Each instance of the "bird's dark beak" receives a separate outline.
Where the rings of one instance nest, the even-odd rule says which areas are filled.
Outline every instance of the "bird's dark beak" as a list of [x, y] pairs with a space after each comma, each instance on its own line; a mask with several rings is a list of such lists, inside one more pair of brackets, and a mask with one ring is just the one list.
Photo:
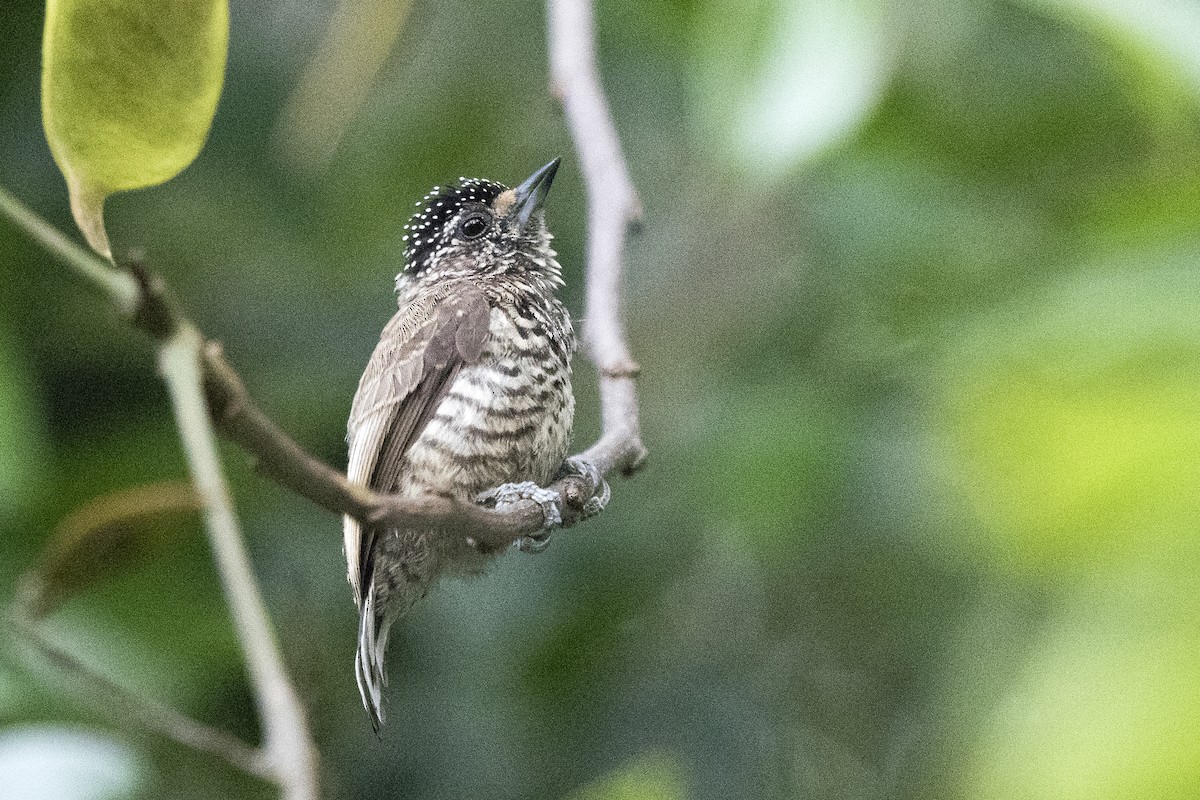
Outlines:
[[556, 158], [538, 170], [519, 186], [515, 190], [515, 203], [513, 212], [518, 226], [522, 229], [526, 228], [536, 212], [542, 208], [545, 199], [550, 189], [562, 158]]

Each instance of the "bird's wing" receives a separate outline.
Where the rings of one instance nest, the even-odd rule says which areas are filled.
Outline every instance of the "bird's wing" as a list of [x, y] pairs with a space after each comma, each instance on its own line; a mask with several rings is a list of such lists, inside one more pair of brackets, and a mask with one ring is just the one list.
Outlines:
[[[490, 308], [483, 292], [469, 285], [459, 285], [449, 291], [428, 295], [402, 308], [388, 323], [361, 379], [352, 406], [348, 427], [349, 463], [347, 472], [349, 480], [383, 492], [395, 491], [399, 483], [402, 458], [427, 425], [462, 366], [478, 362], [489, 334]], [[370, 585], [373, 531], [363, 529], [355, 519], [345, 517], [344, 535], [349, 577], [360, 605]]]

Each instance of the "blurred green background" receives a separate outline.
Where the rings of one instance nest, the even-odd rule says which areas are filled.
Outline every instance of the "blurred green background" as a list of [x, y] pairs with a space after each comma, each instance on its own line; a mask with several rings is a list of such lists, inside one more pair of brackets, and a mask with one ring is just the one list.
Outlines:
[[[443, 583], [393, 635], [388, 725], [377, 742], [359, 703], [350, 666], [357, 622], [344, 576], [339, 520], [258, 477], [242, 452], [225, 450], [255, 564], [322, 753], [322, 779], [330, 798], [560, 798], [586, 800], [774, 798], [1200, 798], [1200, 492], [1200, 5], [1193, 0], [870, 0], [598, 2], [602, 72], [647, 218], [628, 254], [626, 318], [639, 361], [648, 464], [598, 519], [560, 535], [542, 556], [507, 555], [482, 580]], [[403, 222], [428, 187], [465, 174], [514, 183], [558, 153], [565, 157], [547, 214], [566, 272], [568, 305], [581, 308], [584, 195], [575, 155], [547, 81], [543, 9], [538, 3], [413, 2], [393, 51], [370, 69], [401, 3], [360, 3], [361, 16], [338, 16], [344, 34], [315, 80], [303, 76], [334, 9], [329, 1], [234, 2], [227, 85], [208, 145], [195, 164], [164, 187], [111, 198], [107, 225], [117, 252], [140, 248], [243, 373], [260, 404], [318, 456], [344, 465], [344, 420], [359, 373], [392, 309]], [[0, 586], [6, 601], [61, 519], [94, 496], [186, 473], [151, 349], [95, 292], [0, 219]], [[129, 569], [73, 600], [47, 623], [59, 640], [117, 681], [252, 739], [257, 734], [243, 669], [198, 521], [180, 522]], [[29, 668], [12, 641], [0, 651], [0, 783], [21, 798], [268, 798], [275, 792], [214, 760], [108, 722], [52, 670]], [[39, 112], [40, 2], [8, 0], [0, 14], [0, 183], [72, 235], [64, 187], [42, 136]], [[580, 358], [578, 445], [598, 431], [594, 377]]]

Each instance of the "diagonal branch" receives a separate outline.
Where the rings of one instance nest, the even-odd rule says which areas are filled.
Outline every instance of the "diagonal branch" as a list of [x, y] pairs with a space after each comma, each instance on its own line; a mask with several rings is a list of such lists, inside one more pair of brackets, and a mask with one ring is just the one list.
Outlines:
[[121, 313], [133, 313], [140, 301], [138, 286], [132, 276], [114, 267], [79, 245], [25, 206], [0, 186], [0, 211], [17, 225], [46, 250], [57, 257], [83, 277], [93, 282], [106, 293]]
[[258, 705], [268, 772], [289, 800], [309, 800], [317, 796], [316, 753], [301, 705], [288, 676], [277, 641], [248, 558], [217, 455], [203, 387], [201, 349], [204, 339], [190, 323], [167, 307], [148, 303], [148, 284], [140, 272], [123, 270], [84, 251], [0, 188], [0, 209], [38, 242], [107, 292], [121, 313], [131, 314], [135, 324], [151, 333], [158, 342], [159, 366], [171, 399], [194, 485], [202, 501], [209, 539]]
[[[155, 732], [176, 743], [219, 757], [234, 767], [264, 780], [272, 781], [276, 779], [263, 751], [222, 730], [207, 725], [183, 714], [169, 706], [134, 693], [93, 669], [51, 638], [31, 619], [12, 612], [9, 622], [24, 643], [44, 662], [71, 676], [73, 685], [82, 689], [102, 713]], [[41, 672], [41, 663], [36, 666]]]

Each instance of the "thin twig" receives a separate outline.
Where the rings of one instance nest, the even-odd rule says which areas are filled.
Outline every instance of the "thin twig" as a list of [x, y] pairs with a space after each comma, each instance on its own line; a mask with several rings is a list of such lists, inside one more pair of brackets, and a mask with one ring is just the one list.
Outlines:
[[115, 268], [108, 262], [96, 257], [92, 253], [65, 236], [58, 230], [25, 206], [2, 187], [0, 187], [0, 211], [48, 251], [57, 256], [77, 273], [100, 286], [109, 296], [120, 312], [131, 315], [140, 302], [141, 293], [136, 282], [130, 274]]
[[190, 322], [178, 315], [168, 302], [161, 281], [149, 280], [143, 272], [123, 271], [83, 250], [0, 188], [0, 211], [71, 267], [103, 288], [120, 310], [159, 341], [159, 364], [170, 394], [196, 488], [201, 497], [213, 551], [259, 707], [267, 765], [273, 780], [282, 787], [287, 800], [312, 800], [317, 797], [316, 754], [301, 705], [287, 675], [282, 656], [245, 550], [219, 462], [204, 391], [200, 352], [204, 340]]
[[615, 469], [629, 475], [639, 467], [647, 455], [641, 440], [635, 379], [640, 369], [630, 354], [620, 317], [622, 259], [629, 229], [641, 220], [642, 207], [622, 153], [620, 140], [598, 76], [593, 13], [591, 0], [547, 0], [547, 18], [552, 91], [562, 103], [585, 180], [588, 202], [587, 280], [584, 339], [587, 352], [599, 371], [603, 435], [581, 457], [597, 465], [604, 474]]
[[187, 747], [219, 757], [237, 769], [265, 780], [275, 781], [275, 776], [269, 767], [264, 752], [237, 737], [187, 716], [168, 706], [136, 694], [101, 674], [54, 641], [34, 622], [13, 614], [9, 622], [20, 635], [19, 640], [28, 645], [41, 659], [70, 676], [72, 686], [81, 690], [99, 711], [125, 724], [143, 727]]

